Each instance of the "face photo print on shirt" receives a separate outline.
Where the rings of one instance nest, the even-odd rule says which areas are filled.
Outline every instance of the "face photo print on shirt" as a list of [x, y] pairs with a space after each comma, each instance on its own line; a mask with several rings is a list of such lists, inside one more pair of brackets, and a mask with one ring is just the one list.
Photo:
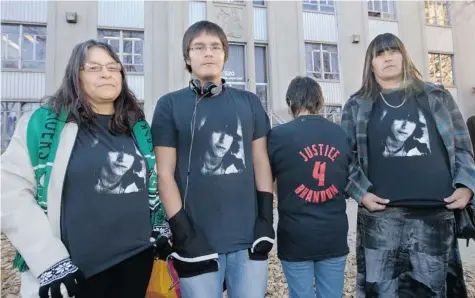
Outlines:
[[110, 194], [123, 194], [132, 193], [144, 190], [146, 183], [146, 165], [144, 159], [140, 157], [140, 153], [135, 146], [135, 152], [131, 154], [123, 151], [108, 151], [104, 159], [105, 163], [99, 169], [97, 182], [94, 189], [99, 193]]
[[431, 151], [430, 146], [430, 141], [426, 118], [420, 109], [415, 107], [411, 108], [399, 107], [401, 108], [385, 108], [380, 119], [380, 135], [382, 139], [380, 149], [381, 154], [386, 158], [412, 156], [423, 156], [430, 155]]
[[201, 118], [198, 128], [199, 140], [203, 142], [200, 146], [199, 154], [200, 162], [200, 170], [201, 174], [208, 176], [225, 175], [245, 172], [245, 156], [244, 151], [242, 126], [241, 121], [236, 114], [232, 117], [221, 117], [209, 116]]

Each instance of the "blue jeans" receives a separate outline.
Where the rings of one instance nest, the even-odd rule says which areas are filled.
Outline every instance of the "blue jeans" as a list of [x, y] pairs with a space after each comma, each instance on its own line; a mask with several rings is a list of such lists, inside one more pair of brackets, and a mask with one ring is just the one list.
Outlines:
[[[316, 262], [312, 261], [294, 262], [289, 262], [281, 260], [283, 270], [287, 280], [289, 289], [289, 298], [341, 298], [342, 296], [344, 285], [344, 272], [346, 264], [346, 260], [347, 256], [345, 256], [323, 260]], [[314, 285], [314, 278], [315, 279], [316, 291]]]
[[180, 279], [180, 287], [182, 298], [223, 298], [223, 282], [226, 278], [227, 293], [229, 298], [264, 298], [267, 287], [267, 260], [263, 261], [258, 261], [250, 260], [248, 256], [248, 249], [226, 254], [219, 255], [219, 271], [210, 273], [203, 274], [193, 277]]

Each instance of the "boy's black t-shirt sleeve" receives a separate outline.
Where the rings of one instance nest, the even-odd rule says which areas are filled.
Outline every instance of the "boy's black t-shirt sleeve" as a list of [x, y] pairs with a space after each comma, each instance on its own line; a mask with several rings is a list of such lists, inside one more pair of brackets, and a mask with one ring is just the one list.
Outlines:
[[155, 108], [151, 126], [152, 137], [153, 145], [156, 146], [172, 147], [176, 148], [177, 144], [177, 138], [175, 126], [173, 116], [173, 111], [171, 103], [171, 98], [167, 96], [163, 96], [163, 97], [159, 99]]
[[268, 133], [270, 129], [270, 122], [268, 117], [265, 111], [262, 103], [258, 96], [252, 93], [251, 97], [254, 113], [254, 129], [253, 140], [256, 140], [263, 137], [267, 136]]

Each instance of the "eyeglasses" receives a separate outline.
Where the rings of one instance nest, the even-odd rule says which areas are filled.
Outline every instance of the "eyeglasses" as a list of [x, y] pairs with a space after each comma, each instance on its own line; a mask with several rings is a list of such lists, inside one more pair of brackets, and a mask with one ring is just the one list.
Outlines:
[[202, 54], [206, 53], [207, 50], [210, 49], [212, 53], [217, 53], [223, 50], [223, 47], [220, 45], [207, 46], [201, 45], [197, 45], [199, 46], [190, 47], [190, 50], [195, 51], [196, 51]]
[[96, 63], [89, 63], [87, 62], [82, 65], [81, 70], [83, 70], [87, 72], [98, 72], [102, 71], [103, 67], [105, 66], [109, 72], [120, 72], [122, 68], [121, 64], [119, 63], [111, 63], [104, 65]]

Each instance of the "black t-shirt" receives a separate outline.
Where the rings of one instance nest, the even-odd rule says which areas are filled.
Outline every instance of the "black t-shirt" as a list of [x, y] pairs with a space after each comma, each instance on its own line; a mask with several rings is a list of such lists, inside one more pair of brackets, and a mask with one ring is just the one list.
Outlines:
[[[257, 204], [252, 152], [252, 142], [267, 135], [270, 128], [269, 120], [259, 99], [256, 95], [249, 92], [225, 86], [218, 96], [201, 98], [196, 107], [196, 120], [192, 129], [192, 121], [195, 104], [198, 98], [193, 91], [187, 88], [165, 95], [157, 103], [152, 123], [153, 146], [175, 147], [177, 152], [177, 164], [175, 176], [183, 202], [186, 186], [188, 168], [190, 164], [189, 182], [185, 205], [185, 211], [194, 223], [203, 230], [212, 248], [218, 253], [227, 253], [251, 247], [254, 237], [254, 226], [257, 215]], [[194, 130], [193, 144], [191, 135]]]
[[277, 181], [278, 193], [278, 205], [279, 219], [277, 233], [277, 246], [279, 258], [288, 261], [300, 261], [311, 260], [316, 261], [348, 254], [347, 236], [348, 224], [346, 212], [346, 203], [343, 191], [348, 181], [350, 156], [351, 152], [346, 133], [336, 124], [318, 115], [299, 116], [294, 120], [276, 127], [269, 133], [268, 148], [273, 174]]
[[[371, 192], [383, 198], [391, 200], [389, 206], [445, 206], [443, 199], [449, 196], [453, 193], [452, 181], [447, 151], [439, 134], [430, 110], [427, 98], [423, 97], [419, 98], [406, 94], [401, 90], [397, 90], [382, 94], [387, 104], [380, 95], [374, 104], [368, 127], [369, 179], [373, 185]], [[407, 100], [402, 104], [406, 96]]]
[[136, 145], [132, 137], [127, 135], [113, 135], [108, 129], [109, 115], [98, 115], [91, 130], [87, 129], [84, 125], [80, 126], [67, 169], [63, 189], [61, 228], [62, 239], [70, 253], [73, 263], [81, 269], [88, 277], [103, 271], [137, 254], [151, 246], [150, 239], [152, 231], [148, 198], [146, 162]]

